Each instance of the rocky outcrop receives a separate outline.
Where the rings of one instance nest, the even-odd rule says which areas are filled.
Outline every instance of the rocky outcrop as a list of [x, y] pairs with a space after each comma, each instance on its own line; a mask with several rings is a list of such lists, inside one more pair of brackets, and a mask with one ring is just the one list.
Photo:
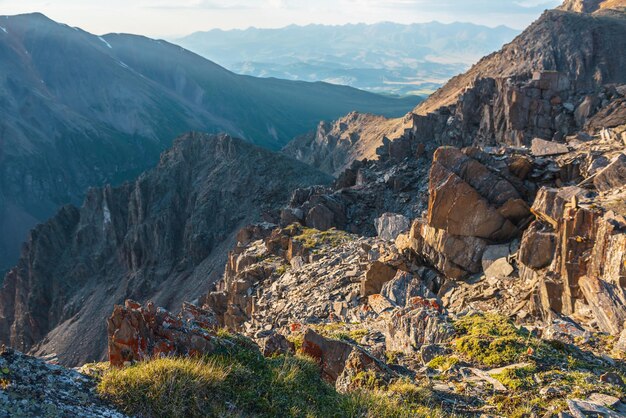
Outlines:
[[[536, 277], [538, 281], [538, 291], [544, 316], [549, 318], [556, 314], [590, 316], [598, 328], [605, 332], [616, 335], [623, 329], [626, 316], [626, 220], [623, 208], [617, 207], [618, 211], [608, 209], [613, 203], [625, 201], [626, 191], [621, 188], [614, 195], [594, 198], [593, 193], [576, 187], [561, 189], [542, 189], [532, 207], [537, 219], [524, 235], [518, 261], [522, 265], [521, 274], [531, 280]], [[540, 255], [534, 255], [540, 250], [545, 252]]]
[[123, 306], [116, 305], [111, 316], [107, 321], [108, 349], [108, 356], [110, 364], [115, 367], [119, 367], [161, 356], [194, 356], [211, 354], [215, 349], [216, 345], [214, 336], [211, 332], [218, 328], [214, 313], [189, 304], [184, 304], [181, 312], [177, 317], [150, 302], [143, 306], [135, 301], [127, 300]]
[[[473, 148], [461, 150], [450, 147], [442, 147], [435, 152], [430, 173], [428, 210], [426, 218], [414, 221], [409, 234], [400, 235], [395, 242], [399, 250], [409, 250], [419, 258], [423, 259], [449, 278], [461, 279], [472, 273], [477, 273], [483, 270], [482, 260], [484, 252], [491, 243], [506, 242], [520, 235], [523, 227], [527, 224], [530, 213], [526, 200], [530, 194], [520, 177], [514, 176], [519, 159], [513, 158], [496, 161], [492, 157]], [[527, 175], [533, 166], [529, 161], [530, 168], [522, 174]]]
[[454, 329], [447, 321], [445, 316], [441, 314], [441, 307], [429, 300], [418, 296], [410, 299], [410, 307], [397, 310], [393, 312], [385, 330], [386, 350], [392, 352], [401, 352], [408, 355], [412, 355], [419, 351], [422, 346], [449, 342], [454, 334]]
[[[484, 165], [455, 148], [446, 147], [438, 149], [435, 153], [430, 173], [428, 223], [434, 228], [446, 230], [450, 235], [476, 237], [493, 241], [506, 241], [520, 233], [516, 225], [524, 221], [529, 214], [529, 209], [520, 193], [506, 178], [493, 172]], [[465, 153], [471, 153], [470, 149]]]
[[91, 190], [81, 208], [67, 207], [51, 220], [33, 231], [19, 263], [6, 277], [0, 291], [0, 341], [23, 350], [34, 349], [38, 353], [56, 352], [63, 363], [72, 364], [103, 358], [105, 345], [103, 319], [113, 306], [127, 299], [142, 300], [152, 299], [157, 305], [176, 310], [185, 300], [193, 300], [204, 293], [222, 273], [227, 252], [234, 242], [236, 233], [241, 227], [259, 218], [263, 212], [278, 209], [288, 201], [290, 189], [328, 182], [329, 177], [302, 164], [225, 135], [188, 134], [178, 139], [171, 150], [163, 154], [159, 166], [143, 175], [135, 182], [118, 187]]
[[296, 138], [284, 147], [283, 152], [297, 159], [315, 167], [331, 175], [338, 176], [351, 166], [353, 162], [366, 159], [374, 159], [378, 158], [377, 149], [382, 145], [384, 137], [393, 138], [401, 136], [406, 128], [410, 127], [410, 119], [390, 119], [380, 116], [353, 112], [331, 123], [321, 122], [316, 131]]

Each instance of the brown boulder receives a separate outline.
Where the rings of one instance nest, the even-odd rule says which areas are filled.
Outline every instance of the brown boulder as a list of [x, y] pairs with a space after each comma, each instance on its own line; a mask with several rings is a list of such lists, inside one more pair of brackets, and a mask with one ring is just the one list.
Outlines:
[[334, 226], [335, 217], [333, 212], [323, 204], [319, 204], [312, 207], [309, 211], [306, 216], [306, 226], [312, 228], [317, 229], [323, 231], [330, 229]]
[[413, 224], [409, 236], [400, 235], [396, 242], [397, 247], [402, 251], [408, 248], [420, 257], [425, 259], [440, 272], [448, 278], [459, 280], [465, 278], [470, 274], [480, 272], [482, 268], [481, 261], [488, 242], [480, 238], [468, 236], [455, 236], [443, 230], [431, 227], [422, 220], [417, 219]]
[[321, 368], [322, 377], [330, 383], [334, 384], [343, 371], [347, 360], [353, 350], [353, 346], [345, 342], [341, 341], [328, 339], [309, 328], [305, 332], [301, 350], [305, 354], [317, 360]]
[[[449, 147], [441, 147], [435, 153], [435, 157], [430, 171], [429, 188], [428, 222], [431, 227], [444, 230], [452, 235], [469, 236], [493, 240], [507, 240], [517, 235], [519, 231], [513, 223], [519, 220], [521, 210], [523, 215], [524, 205], [517, 190], [506, 180], [496, 175], [477, 161], [466, 156], [457, 149]], [[506, 204], [511, 200], [518, 200], [516, 204]], [[498, 209], [503, 208], [503, 213]]]
[[534, 269], [540, 269], [548, 266], [552, 261], [556, 246], [556, 235], [551, 227], [537, 221], [532, 223], [528, 230], [524, 233], [520, 248], [518, 255], [518, 260], [528, 266]]
[[283, 334], [274, 333], [264, 338], [260, 342], [260, 346], [263, 356], [268, 357], [272, 357], [278, 355], [291, 354], [295, 353], [295, 344], [287, 339]]

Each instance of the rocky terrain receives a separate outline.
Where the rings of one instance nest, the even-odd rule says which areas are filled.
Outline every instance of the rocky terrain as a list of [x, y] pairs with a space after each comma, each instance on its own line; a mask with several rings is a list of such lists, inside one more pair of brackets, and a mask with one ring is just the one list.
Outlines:
[[22, 351], [31, 350], [39, 354], [56, 353], [63, 364], [76, 365], [102, 358], [107, 353], [103, 319], [112, 305], [128, 298], [142, 300], [150, 298], [161, 306], [171, 308], [201, 295], [222, 272], [227, 253], [239, 228], [287, 202], [292, 188], [331, 181], [329, 177], [302, 164], [225, 135], [188, 134], [178, 139], [171, 150], [162, 155], [159, 165], [135, 181], [121, 186], [90, 190], [81, 208], [66, 206], [53, 218], [32, 231], [17, 266], [6, 275], [0, 291], [0, 341]]
[[17, 261], [21, 244], [31, 228], [50, 217], [64, 204], [80, 204], [88, 188], [131, 180], [157, 163], [160, 153], [171, 146], [173, 139], [184, 133], [195, 130], [213, 133], [225, 132], [271, 149], [279, 149], [294, 137], [315, 128], [319, 120], [331, 120], [355, 110], [394, 116], [402, 115], [418, 103], [417, 98], [399, 99], [379, 96], [350, 88], [322, 83], [305, 83], [236, 75], [201, 57], [170, 43], [137, 36], [113, 34], [100, 37], [53, 21], [40, 14], [0, 17], [0, 98], [0, 237], [0, 270], [2, 274]]
[[18, 352], [3, 347], [0, 353], [0, 417], [47, 417], [70, 416], [84, 416], [104, 418], [123, 418], [127, 416], [119, 412], [102, 400], [95, 392], [95, 382], [86, 375], [37, 358], [26, 356]]
[[[192, 136], [179, 140], [157, 169], [124, 188], [95, 191], [81, 209], [65, 208], [52, 222], [35, 231], [20, 264], [6, 277], [0, 298], [0, 316], [13, 319], [0, 333], [10, 344], [42, 353], [56, 352], [63, 363], [78, 363], [108, 344], [109, 365], [97, 376], [99, 396], [129, 415], [172, 416], [188, 414], [275, 416], [281, 410], [292, 416], [433, 417], [626, 417], [626, 81], [618, 69], [624, 54], [606, 55], [609, 44], [621, 45], [626, 12], [615, 9], [615, 2], [584, 2], [592, 14], [563, 10], [549, 11], [514, 42], [470, 70], [501, 66], [490, 76], [479, 75], [449, 104], [465, 74], [425, 103], [445, 103], [433, 113], [408, 115], [409, 126], [396, 138], [381, 138], [373, 159], [358, 159], [365, 128], [358, 123], [387, 123], [375, 117], [352, 114], [333, 126], [321, 125], [315, 138], [299, 140], [321, 158], [311, 160], [329, 172], [348, 167], [333, 180], [311, 168], [226, 137]], [[238, 181], [234, 200], [220, 188], [220, 204], [200, 185], [225, 176]], [[530, 41], [515, 67], [523, 72], [501, 76], [504, 66], [499, 57]], [[207, 174], [207, 168], [224, 160], [225, 149], [232, 150], [229, 168]], [[229, 249], [222, 275], [209, 263]], [[172, 389], [171, 402], [162, 402], [163, 381]], [[93, 334], [96, 313], [108, 323]], [[218, 230], [206, 221], [222, 217], [226, 226]], [[586, 50], [585, 39], [592, 39], [601, 56]], [[299, 176], [284, 188], [288, 168]], [[301, 158], [315, 158], [293, 147], [288, 152]], [[239, 173], [245, 167], [256, 167], [243, 181]], [[49, 333], [46, 328], [50, 317], [59, 325]], [[47, 278], [68, 275], [73, 281], [52, 281]], [[193, 209], [180, 210], [180, 202], [194, 203]], [[235, 222], [229, 216], [248, 208]], [[208, 143], [221, 149], [201, 152]], [[231, 240], [222, 238], [239, 228]]]

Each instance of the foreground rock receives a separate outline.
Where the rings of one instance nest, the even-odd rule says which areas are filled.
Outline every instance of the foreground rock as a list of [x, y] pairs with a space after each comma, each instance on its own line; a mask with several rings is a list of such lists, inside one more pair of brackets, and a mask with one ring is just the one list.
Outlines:
[[110, 418], [123, 418], [127, 416], [107, 405], [97, 396], [93, 390], [95, 383], [92, 379], [76, 371], [67, 369], [57, 365], [47, 363], [40, 359], [28, 356], [3, 347], [0, 351], [0, 417], [57, 417], [76, 416]]
[[217, 327], [217, 321], [213, 313], [185, 303], [181, 312], [177, 317], [150, 302], [143, 306], [131, 300], [127, 300], [124, 306], [116, 306], [107, 323], [109, 361], [112, 366], [119, 367], [161, 356], [184, 356], [205, 355], [213, 352], [217, 346], [214, 331]]

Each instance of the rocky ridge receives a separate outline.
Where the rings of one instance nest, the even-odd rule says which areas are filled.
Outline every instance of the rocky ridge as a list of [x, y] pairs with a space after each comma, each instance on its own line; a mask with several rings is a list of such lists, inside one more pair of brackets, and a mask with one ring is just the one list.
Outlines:
[[2, 275], [17, 262], [21, 245], [31, 228], [49, 218], [64, 204], [81, 204], [88, 188], [109, 184], [118, 185], [135, 177], [157, 164], [161, 152], [169, 148], [174, 138], [193, 130], [212, 133], [225, 132], [269, 149], [280, 149], [292, 138], [314, 128], [319, 120], [336, 118], [354, 110], [400, 116], [418, 103], [418, 98], [389, 98], [346, 87], [322, 83], [308, 83], [237, 75], [189, 51], [165, 41], [125, 34], [95, 35], [51, 20], [39, 13], [1, 17], [0, 42], [0, 59], [4, 64], [0, 69], [0, 111], [3, 116], [0, 127], [0, 271]]
[[53, 219], [33, 230], [18, 265], [6, 275], [0, 291], [0, 341], [24, 351], [31, 350], [39, 354], [58, 353], [61, 363], [74, 365], [99, 359], [106, 354], [103, 318], [114, 304], [129, 298], [141, 300], [151, 298], [160, 306], [171, 308], [201, 295], [221, 273], [226, 254], [239, 228], [287, 202], [289, 189], [328, 182], [329, 177], [302, 164], [225, 135], [214, 136], [192, 133], [179, 138], [171, 150], [163, 154], [157, 168], [144, 174], [136, 181], [122, 186], [91, 190], [81, 208], [70, 206], [63, 208]]

